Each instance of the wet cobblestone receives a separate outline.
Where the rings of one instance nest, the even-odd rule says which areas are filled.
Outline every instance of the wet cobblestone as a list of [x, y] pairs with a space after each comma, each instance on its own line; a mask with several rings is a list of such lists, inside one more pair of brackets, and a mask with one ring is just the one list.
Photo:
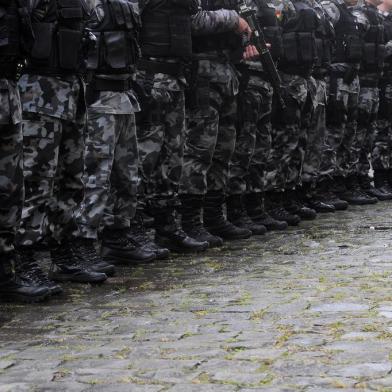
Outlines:
[[298, 391], [321, 392], [369, 390], [386, 392], [392, 390], [392, 203], [381, 203], [371, 208], [353, 208], [347, 212], [321, 216], [316, 222], [304, 223], [298, 228], [227, 245], [222, 249], [194, 257], [178, 257], [146, 267], [124, 268], [106, 284], [97, 287], [68, 285], [64, 296], [44, 305], [18, 306], [0, 305], [0, 391], [96, 391], [167, 392]]

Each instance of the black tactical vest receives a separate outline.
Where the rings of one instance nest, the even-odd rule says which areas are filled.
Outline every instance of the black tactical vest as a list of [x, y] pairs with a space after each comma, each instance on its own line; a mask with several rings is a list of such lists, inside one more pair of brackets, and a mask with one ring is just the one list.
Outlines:
[[320, 19], [320, 23], [315, 33], [316, 41], [316, 45], [317, 57], [316, 66], [318, 70], [322, 69], [327, 70], [331, 63], [332, 57], [332, 43], [334, 39], [334, 31], [332, 26], [321, 9], [320, 8], [319, 15]]
[[140, 29], [140, 21], [138, 16], [134, 11], [130, 0], [105, 0], [103, 4], [104, 18], [100, 24], [91, 31], [96, 38], [95, 46], [91, 45], [88, 54], [87, 69], [95, 71], [98, 74], [121, 74], [133, 72], [133, 67], [139, 57], [139, 49], [137, 41], [137, 36]]
[[49, 0], [47, 1], [42, 1], [43, 12], [44, 16], [41, 20], [33, 21], [33, 27], [35, 35], [35, 43], [31, 51], [31, 62], [29, 69], [35, 72], [43, 74], [71, 74], [79, 72], [84, 69], [84, 41], [84, 29], [88, 16], [84, 0]]
[[282, 56], [283, 52], [282, 34], [282, 30], [279, 25], [277, 17], [275, 12], [275, 8], [269, 6], [265, 0], [256, 0], [257, 8], [257, 16], [260, 27], [263, 29], [263, 33], [265, 37], [266, 42], [271, 45], [270, 52], [274, 60], [278, 60]]
[[33, 34], [31, 26], [31, 21], [26, 0], [13, 0], [9, 1], [0, 1], [0, 77], [14, 78], [18, 63], [22, 63], [33, 43]]
[[361, 71], [368, 72], [375, 72], [377, 73], [382, 70], [385, 56], [385, 43], [384, 26], [382, 16], [378, 12], [377, 8], [367, 5], [362, 8], [370, 23], [370, 27], [364, 36], [363, 59], [361, 66]]
[[283, 33], [282, 37], [283, 41], [283, 55], [280, 63], [281, 69], [296, 67], [300, 67], [303, 69], [310, 69], [315, 65], [317, 58], [316, 40], [315, 33], [319, 27], [320, 21], [316, 11], [306, 3], [301, 1], [293, 1], [293, 4], [296, 10], [296, 15], [288, 20], [283, 26]]
[[[392, 14], [389, 14], [389, 15], [383, 18], [384, 31], [385, 37], [385, 41], [386, 43], [390, 41], [392, 41]], [[384, 70], [389, 72], [389, 73], [392, 77], [392, 55], [390, 55], [385, 57], [384, 66]]]
[[333, 52], [332, 61], [336, 63], [359, 63], [362, 58], [362, 44], [361, 35], [358, 24], [355, 17], [349, 10], [346, 5], [334, 1], [335, 6], [339, 9], [340, 14], [340, 18], [334, 27], [335, 29], [335, 47]]
[[[200, 53], [212, 51], [220, 51], [224, 50], [233, 53], [233, 59], [236, 60], [236, 57], [242, 58], [243, 50], [243, 41], [242, 37], [234, 32], [225, 32], [227, 33], [210, 34], [207, 36], [193, 37], [193, 49], [195, 53]], [[201, 0], [202, 10], [209, 11], [213, 11], [221, 9], [237, 10], [239, 5], [239, 0]]]
[[143, 57], [176, 57], [185, 58], [191, 56], [192, 52], [191, 23], [191, 15], [197, 12], [197, 2], [194, 0], [150, 0], [142, 14], [142, 28], [140, 38], [140, 44]]

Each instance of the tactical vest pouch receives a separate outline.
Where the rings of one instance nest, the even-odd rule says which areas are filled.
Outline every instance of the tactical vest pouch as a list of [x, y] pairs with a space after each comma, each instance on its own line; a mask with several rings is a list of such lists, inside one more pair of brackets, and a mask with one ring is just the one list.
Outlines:
[[90, 70], [95, 70], [98, 68], [99, 64], [99, 57], [100, 49], [102, 45], [102, 34], [99, 32], [94, 32], [95, 38], [96, 36], [96, 41], [94, 45], [90, 45], [87, 60], [87, 69]]
[[316, 54], [315, 41], [314, 35], [312, 33], [308, 33], [304, 32], [306, 33], [297, 33], [298, 46], [299, 52], [299, 57], [301, 61], [302, 62], [309, 63], [313, 62], [316, 58]]
[[363, 49], [363, 60], [364, 64], [369, 65], [376, 65], [377, 63], [377, 45], [374, 43], [365, 43]]
[[362, 58], [363, 53], [362, 48], [362, 43], [359, 37], [351, 36], [352, 37], [347, 37], [346, 42], [346, 61], [356, 63], [360, 62]]
[[277, 26], [273, 26], [269, 27], [265, 27], [263, 30], [266, 42], [270, 44], [271, 45], [270, 52], [274, 60], [275, 60], [279, 59], [282, 55], [283, 51], [283, 45], [281, 32], [281, 28]]
[[34, 23], [33, 28], [35, 39], [34, 44], [32, 50], [32, 57], [39, 60], [48, 60], [51, 54], [53, 43], [54, 29], [55, 27], [53, 23]]
[[284, 33], [282, 39], [283, 37], [283, 46], [284, 58], [287, 62], [291, 63], [295, 63], [295, 64], [299, 62], [298, 50], [297, 45], [297, 34], [294, 32], [290, 33]]
[[8, 45], [9, 41], [9, 33], [7, 19], [7, 12], [5, 8], [0, 8], [0, 47]]
[[169, 26], [171, 38], [171, 54], [179, 56], [189, 56], [192, 54], [191, 47], [192, 49], [191, 30], [191, 25], [190, 18], [186, 16], [180, 16], [170, 15]]
[[104, 41], [107, 55], [106, 60], [109, 66], [114, 69], [123, 69], [127, 67], [128, 60], [128, 56], [127, 49], [130, 46], [126, 39], [125, 32], [121, 31], [115, 31], [111, 32], [104, 32]]
[[59, 63], [60, 67], [67, 70], [77, 70], [80, 64], [79, 63], [80, 48], [82, 37], [82, 32], [80, 31], [65, 29], [63, 28], [58, 31], [58, 41]]
[[323, 62], [324, 53], [324, 49], [323, 40], [318, 38], [315, 39], [317, 58], [316, 65], [319, 66], [321, 66]]

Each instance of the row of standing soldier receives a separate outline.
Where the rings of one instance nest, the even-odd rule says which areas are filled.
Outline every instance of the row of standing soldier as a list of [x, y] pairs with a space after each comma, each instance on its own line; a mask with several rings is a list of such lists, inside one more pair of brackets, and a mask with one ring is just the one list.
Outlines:
[[[247, 0], [245, 5], [254, 11], [280, 73], [281, 87], [276, 91], [252, 41], [254, 32], [239, 13], [244, 1], [233, 0], [0, 0], [1, 121], [0, 175], [0, 297], [9, 300], [38, 301], [63, 292], [58, 282], [100, 283], [115, 273], [114, 264], [147, 263], [167, 258], [172, 251], [182, 253], [201, 252], [229, 240], [244, 239], [316, 218], [317, 213], [348, 209], [349, 204], [364, 205], [392, 198], [392, 164], [390, 48], [392, 37], [392, 0], [369, 0], [360, 6], [345, 0]], [[49, 251], [51, 262], [49, 276], [42, 270], [41, 251]], [[152, 240], [144, 226], [145, 217], [150, 217], [156, 235]], [[374, 170], [374, 186], [369, 176], [370, 164]]]

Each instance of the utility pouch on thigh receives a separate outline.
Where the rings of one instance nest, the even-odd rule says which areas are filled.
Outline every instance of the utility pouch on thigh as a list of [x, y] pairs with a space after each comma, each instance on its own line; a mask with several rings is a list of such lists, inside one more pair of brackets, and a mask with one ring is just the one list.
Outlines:
[[79, 49], [81, 44], [82, 36], [82, 32], [74, 30], [64, 29], [60, 29], [58, 33], [59, 57], [59, 63], [61, 68], [72, 70], [76, 70], [79, 65], [79, 50], [75, 50], [75, 47]]

